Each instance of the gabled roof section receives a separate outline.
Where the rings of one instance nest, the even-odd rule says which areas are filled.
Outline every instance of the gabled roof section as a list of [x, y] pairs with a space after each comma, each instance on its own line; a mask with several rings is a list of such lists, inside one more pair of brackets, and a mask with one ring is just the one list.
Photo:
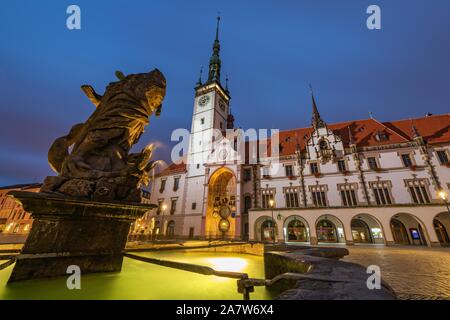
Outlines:
[[434, 115], [420, 118], [410, 119], [401, 120], [392, 122], [385, 122], [386, 126], [394, 128], [410, 139], [413, 139], [412, 123], [415, 126], [419, 134], [430, 144], [446, 143], [450, 142], [450, 114], [446, 114], [442, 115]]
[[[396, 144], [413, 141], [412, 122], [420, 134], [429, 144], [446, 143], [450, 143], [450, 115], [446, 114], [413, 119], [384, 122], [380, 122], [372, 118], [338, 123], [332, 124], [328, 124], [328, 128], [335, 134], [340, 136], [345, 147], [348, 147], [350, 143], [350, 132], [357, 147], [367, 147]], [[279, 131], [280, 156], [287, 156], [295, 154], [297, 144], [300, 144], [301, 150], [305, 149], [306, 142], [315, 129], [311, 128], [301, 128]], [[267, 142], [268, 155], [271, 156], [272, 142], [269, 138]], [[384, 138], [380, 140], [380, 135]]]

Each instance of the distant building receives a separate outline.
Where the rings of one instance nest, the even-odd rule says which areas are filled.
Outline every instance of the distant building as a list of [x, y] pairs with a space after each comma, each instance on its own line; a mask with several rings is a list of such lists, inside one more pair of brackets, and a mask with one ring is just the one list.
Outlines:
[[[130, 227], [130, 235], [140, 235], [151, 236], [153, 232], [153, 225], [155, 220], [152, 216], [150, 210], [142, 217], [133, 222]], [[141, 202], [144, 204], [151, 204], [151, 195], [149, 191], [141, 188]]]
[[[223, 86], [220, 80], [219, 40], [217, 31], [209, 68], [208, 79], [204, 84], [200, 78], [196, 86], [189, 148], [184, 162], [170, 165], [156, 176], [152, 186], [151, 202], [160, 205], [148, 215], [145, 221], [153, 221], [146, 228], [170, 237], [197, 238], [224, 238], [270, 241], [302, 242], [311, 244], [324, 243], [365, 243], [439, 246], [449, 245], [450, 214], [444, 202], [439, 196], [448, 194], [450, 186], [450, 115], [433, 115], [411, 120], [380, 122], [373, 118], [328, 124], [321, 117], [313, 95], [311, 127], [281, 131], [278, 136], [279, 146], [271, 146], [271, 140], [246, 142], [235, 127], [229, 104], [231, 97], [227, 85]], [[258, 157], [256, 162], [248, 161], [261, 146], [261, 141], [269, 151], [267, 155]], [[275, 147], [279, 147], [279, 155], [269, 152]], [[245, 154], [239, 153], [244, 144]]]
[[0, 233], [7, 234], [22, 234], [26, 236], [31, 228], [33, 220], [28, 212], [24, 211], [23, 207], [12, 198], [7, 196], [7, 193], [13, 190], [23, 190], [31, 192], [37, 192], [40, 190], [41, 184], [34, 183], [32, 184], [23, 184], [0, 187]]

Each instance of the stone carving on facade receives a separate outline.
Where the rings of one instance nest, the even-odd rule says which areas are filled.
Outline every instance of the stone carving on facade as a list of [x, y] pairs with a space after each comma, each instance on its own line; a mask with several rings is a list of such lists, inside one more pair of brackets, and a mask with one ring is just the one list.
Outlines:
[[152, 144], [146, 147], [139, 153], [129, 153], [131, 148], [139, 139], [149, 121], [149, 117], [154, 113], [160, 114], [162, 101], [165, 95], [166, 81], [163, 74], [156, 69], [148, 73], [132, 74], [125, 76], [119, 72], [115, 73], [120, 80], [108, 85], [103, 96], [96, 93], [90, 85], [81, 86], [83, 90], [97, 108], [86, 122], [74, 125], [68, 134], [55, 140], [48, 152], [48, 159], [51, 167], [59, 175], [47, 177], [42, 187], [41, 192], [91, 200], [104, 201], [120, 201], [141, 202], [139, 186], [148, 184], [149, 178], [148, 173], [156, 163], [151, 161], [153, 149]]

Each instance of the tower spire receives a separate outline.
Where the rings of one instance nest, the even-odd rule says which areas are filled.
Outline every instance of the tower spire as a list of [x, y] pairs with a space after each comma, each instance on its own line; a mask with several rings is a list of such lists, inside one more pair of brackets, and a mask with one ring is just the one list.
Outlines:
[[216, 32], [216, 36], [215, 40], [213, 44], [213, 52], [211, 58], [210, 57], [209, 67], [208, 82], [211, 82], [216, 81], [220, 83], [220, 75], [221, 61], [219, 55], [220, 48], [219, 35], [219, 28], [220, 16], [218, 16], [217, 19]]
[[313, 86], [309, 85], [310, 86], [312, 101], [312, 124], [313, 128], [317, 130], [319, 128], [325, 127], [327, 125], [326, 124], [321, 117], [316, 104], [312, 87]]
[[414, 140], [416, 138], [422, 137], [421, 136], [418, 130], [414, 124], [413, 120], [411, 118], [411, 128]]
[[216, 36], [215, 41], [219, 41], [219, 25], [220, 19], [220, 15], [219, 13], [217, 17], [216, 32]]
[[202, 79], [203, 67], [200, 68], [199, 76], [198, 80], [196, 84], [199, 86], [203, 85], [202, 84]]

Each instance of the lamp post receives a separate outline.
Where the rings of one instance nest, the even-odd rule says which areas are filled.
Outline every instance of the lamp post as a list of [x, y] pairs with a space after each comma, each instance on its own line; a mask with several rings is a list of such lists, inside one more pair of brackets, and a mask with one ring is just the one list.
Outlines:
[[450, 210], [449, 205], [447, 200], [448, 196], [446, 192], [444, 190], [440, 190], [438, 194], [439, 196], [446, 206], [448, 212], [450, 213]]
[[167, 208], [167, 206], [164, 202], [161, 207], [162, 211], [161, 222], [161, 228], [162, 232], [161, 230], [162, 236], [166, 235], [164, 233], [164, 213]]
[[272, 225], [273, 223], [272, 229], [273, 227], [273, 244], [275, 244], [275, 223], [274, 219], [273, 212], [274, 205], [275, 203], [273, 199], [270, 199], [269, 201], [269, 205], [271, 209]]

